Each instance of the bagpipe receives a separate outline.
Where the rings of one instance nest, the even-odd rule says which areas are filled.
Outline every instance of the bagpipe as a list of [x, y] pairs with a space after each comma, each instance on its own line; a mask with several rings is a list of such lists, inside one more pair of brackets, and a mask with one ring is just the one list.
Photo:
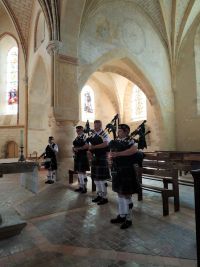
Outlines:
[[[146, 137], [147, 134], [151, 133], [151, 131], [147, 131], [146, 133], [145, 128], [145, 126], [146, 120], [145, 120], [130, 134], [130, 138], [132, 138], [137, 144], [138, 142], [138, 149], [142, 149], [147, 148]], [[135, 138], [138, 134], [138, 138], [137, 139]]]
[[[127, 141], [129, 138], [129, 140], [133, 139], [137, 144], [138, 142], [138, 149], [142, 149], [147, 148], [146, 137], [146, 135], [150, 133], [152, 131], [147, 131], [146, 133], [145, 126], [146, 120], [145, 120], [132, 132], [131, 132], [127, 138]], [[117, 134], [116, 134], [118, 129], [119, 121], [119, 116], [117, 113], [112, 120], [111, 121], [111, 122], [106, 125], [105, 132], [107, 129], [107, 131], [110, 135], [111, 131], [113, 135], [113, 139], [116, 140], [117, 138]], [[135, 137], [139, 136], [138, 137], [138, 138]]]
[[90, 128], [89, 120], [87, 120], [83, 131], [84, 131], [84, 132], [87, 136], [88, 138], [91, 137], [91, 136], [94, 132], [94, 130]]
[[[133, 139], [137, 144], [138, 142], [138, 149], [144, 150], [142, 149], [147, 148], [146, 137], [147, 133], [148, 134], [152, 132], [150, 130], [146, 132], [145, 128], [146, 120], [144, 120], [134, 131], [129, 134], [129, 137], [128, 135], [129, 140]], [[113, 140], [116, 140], [117, 138], [117, 134], [118, 126], [120, 121], [119, 118], [119, 114], [116, 114], [111, 121], [111, 122], [108, 123], [105, 128], [104, 131], [105, 132], [107, 131], [108, 134], [112, 133], [113, 135]], [[95, 131], [92, 128], [91, 130], [90, 126], [88, 119], [87, 121], [84, 128], [84, 132], [87, 136], [89, 139]]]
[[107, 124], [104, 131], [106, 131], [110, 134], [112, 131], [114, 141], [117, 137], [117, 133], [116, 135], [119, 123], [119, 114], [116, 114], [113, 119], [112, 119], [110, 123]]

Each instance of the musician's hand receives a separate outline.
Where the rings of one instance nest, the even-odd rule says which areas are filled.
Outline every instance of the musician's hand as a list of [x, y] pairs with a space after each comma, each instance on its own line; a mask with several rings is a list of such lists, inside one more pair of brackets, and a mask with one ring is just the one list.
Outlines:
[[75, 152], [78, 152], [78, 148], [73, 148], [74, 153]]
[[95, 149], [95, 145], [90, 145], [89, 148], [89, 150], [94, 150]]
[[110, 156], [111, 158], [115, 158], [119, 156], [119, 152], [110, 152]]
[[92, 158], [92, 154], [88, 149], [87, 153], [88, 159], [91, 160]]

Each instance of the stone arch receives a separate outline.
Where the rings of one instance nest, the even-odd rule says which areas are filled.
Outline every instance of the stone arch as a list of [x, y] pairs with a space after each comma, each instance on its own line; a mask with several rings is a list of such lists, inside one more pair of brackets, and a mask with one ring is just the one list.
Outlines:
[[[43, 12], [40, 10], [37, 15], [36, 17], [34, 29], [34, 51], [36, 51], [39, 47], [40, 45], [38, 43], [38, 31], [41, 30], [39, 26], [42, 26], [40, 25], [39, 25], [40, 19], [41, 21], [42, 17], [45, 23], [45, 18]], [[42, 29], [44, 30], [43, 35], [44, 33], [44, 38], [42, 41], [42, 39], [40, 40], [42, 44], [43, 41], [44, 41], [45, 37], [45, 29]]]
[[[85, 66], [84, 70], [80, 70], [81, 75], [79, 77], [79, 90], [81, 87], [81, 85], [85, 83], [91, 76], [93, 72], [97, 71], [111, 73], [116, 73], [126, 78], [140, 87], [146, 95], [150, 103], [155, 108], [157, 117], [156, 118], [158, 122], [157, 124], [159, 129], [155, 129], [159, 132], [159, 149], [174, 149], [173, 124], [173, 118], [170, 127], [169, 125], [169, 114], [167, 114], [160, 101], [159, 96], [159, 91], [156, 87], [156, 85], [152, 82], [148, 76], [148, 74], [140, 69], [140, 66], [136, 59], [136, 63], [129, 57], [124, 56], [120, 58], [116, 58], [116, 51], [112, 51], [104, 55], [95, 62], [87, 67]], [[172, 110], [173, 112], [173, 106], [168, 106], [169, 112]], [[170, 131], [171, 137], [169, 137], [168, 131]], [[121, 53], [117, 53], [118, 57]], [[173, 103], [173, 99], [171, 102]]]

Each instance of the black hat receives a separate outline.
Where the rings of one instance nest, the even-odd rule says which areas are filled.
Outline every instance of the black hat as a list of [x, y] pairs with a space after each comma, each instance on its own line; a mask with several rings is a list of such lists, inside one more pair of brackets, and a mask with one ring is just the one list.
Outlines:
[[83, 127], [83, 126], [78, 125], [77, 127], [76, 125], [76, 129], [81, 130], [85, 129]]

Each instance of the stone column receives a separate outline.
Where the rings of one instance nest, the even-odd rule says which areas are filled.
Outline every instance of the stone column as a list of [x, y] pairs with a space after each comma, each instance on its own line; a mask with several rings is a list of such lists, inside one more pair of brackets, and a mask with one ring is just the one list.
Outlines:
[[65, 55], [59, 54], [62, 44], [58, 41], [50, 41], [47, 47], [47, 52], [51, 55], [52, 59], [52, 78], [51, 89], [52, 101], [51, 103], [52, 109], [49, 113], [49, 124], [51, 133], [54, 137], [56, 142], [59, 146], [58, 161], [57, 180], [65, 181], [68, 176], [68, 170], [73, 168], [73, 163], [72, 142], [75, 137], [75, 127], [79, 120], [79, 95], [77, 83], [77, 59]]
[[77, 121], [65, 120], [56, 120], [55, 117], [51, 117], [49, 121], [50, 122], [51, 132], [55, 139], [55, 142], [58, 144], [59, 152], [57, 156], [58, 163], [57, 178], [58, 181], [66, 182], [67, 181], [68, 183], [68, 171], [69, 169], [73, 169], [73, 162], [72, 143], [73, 139], [74, 141], [75, 131], [75, 126], [77, 123]]

